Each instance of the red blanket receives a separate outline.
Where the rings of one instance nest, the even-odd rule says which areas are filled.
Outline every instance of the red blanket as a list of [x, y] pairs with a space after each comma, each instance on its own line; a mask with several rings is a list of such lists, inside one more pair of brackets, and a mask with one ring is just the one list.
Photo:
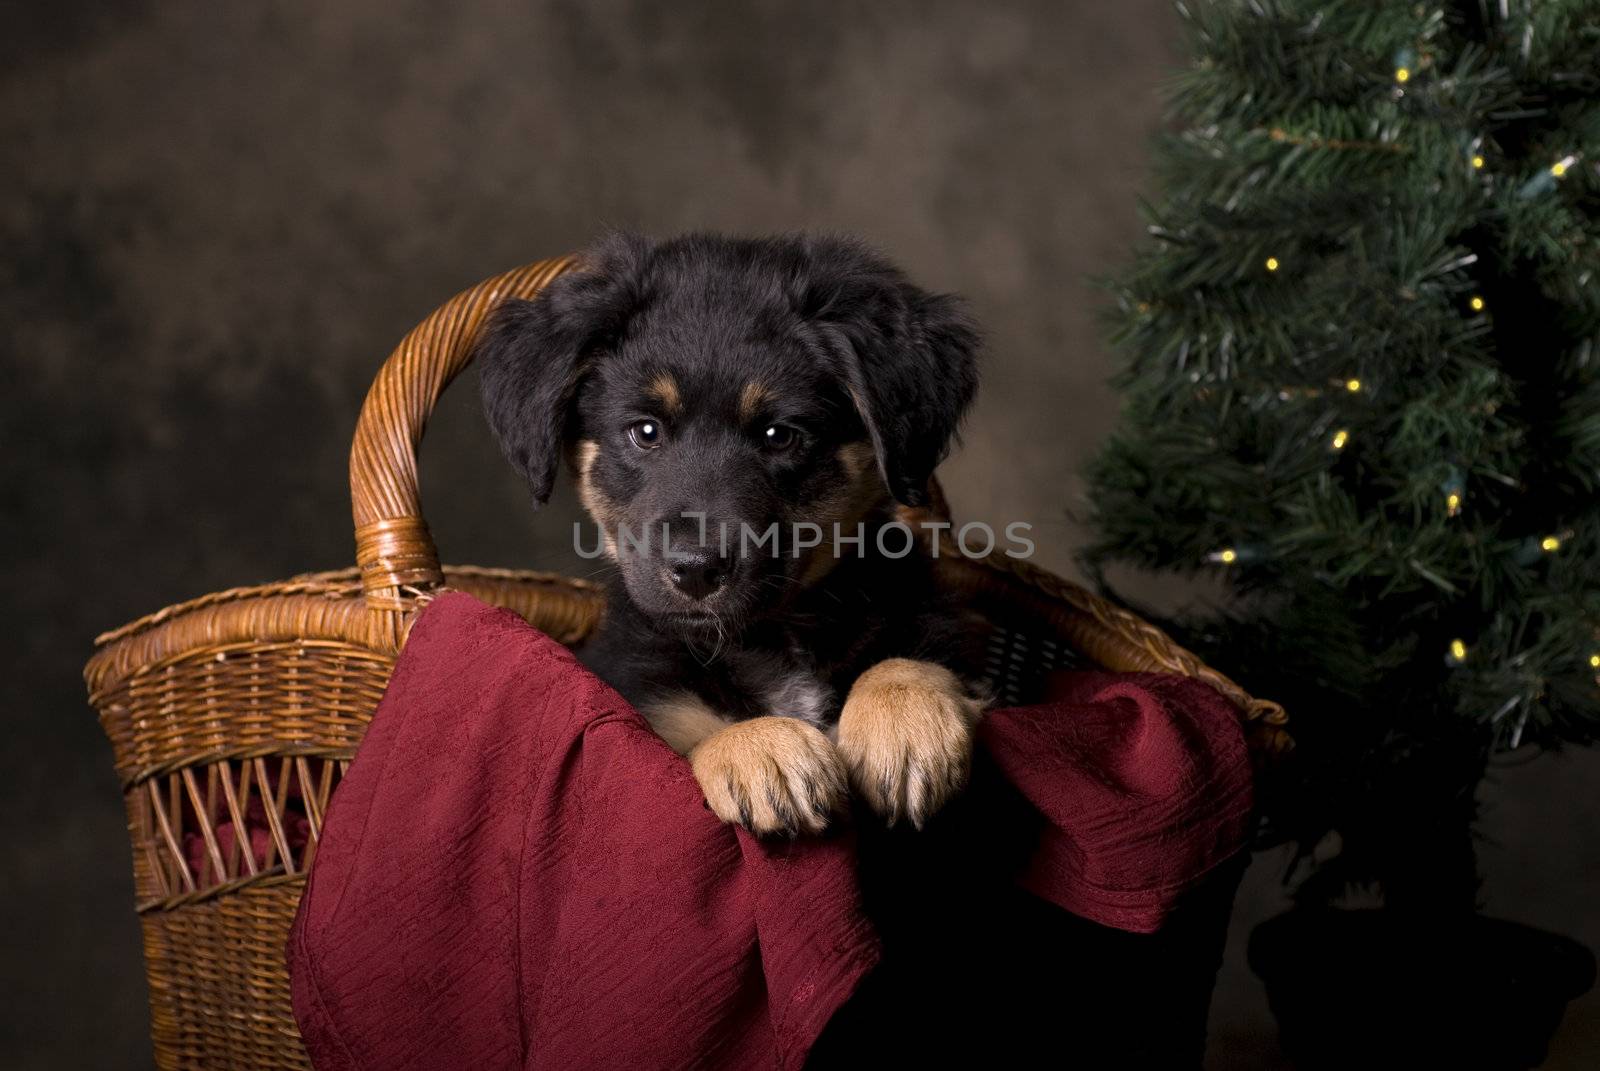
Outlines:
[[1250, 770], [1232, 706], [1203, 684], [1155, 675], [1064, 674], [1052, 703], [991, 713], [982, 724], [974, 786], [922, 835], [876, 833], [866, 816], [824, 838], [767, 844], [719, 822], [706, 808], [688, 765], [650, 732], [637, 713], [554, 642], [516, 617], [458, 593], [439, 597], [417, 622], [364, 742], [333, 802], [288, 947], [295, 1013], [318, 1069], [800, 1067], [829, 1021], [875, 966], [902, 920], [937, 913], [938, 939], [909, 939], [905, 948], [952, 947], [973, 874], [1121, 930], [1155, 931], [1184, 894], [1243, 845], [1250, 806]]

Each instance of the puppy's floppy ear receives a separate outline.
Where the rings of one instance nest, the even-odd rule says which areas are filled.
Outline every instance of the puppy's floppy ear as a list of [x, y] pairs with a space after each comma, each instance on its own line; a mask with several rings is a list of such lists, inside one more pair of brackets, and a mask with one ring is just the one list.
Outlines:
[[642, 276], [653, 246], [646, 238], [617, 232], [604, 238], [583, 255], [580, 267], [553, 280], [531, 300], [507, 299], [494, 310], [478, 337], [476, 353], [485, 415], [506, 456], [527, 480], [536, 506], [549, 500], [573, 399], [594, 355], [620, 341], [633, 314], [644, 301]]
[[945, 455], [977, 390], [978, 330], [955, 297], [929, 293], [911, 284], [897, 268], [865, 245], [845, 238], [808, 238], [796, 269], [793, 298], [797, 313], [820, 332], [833, 355], [870, 438], [889, 491], [898, 502], [914, 507], [926, 503], [928, 481]]

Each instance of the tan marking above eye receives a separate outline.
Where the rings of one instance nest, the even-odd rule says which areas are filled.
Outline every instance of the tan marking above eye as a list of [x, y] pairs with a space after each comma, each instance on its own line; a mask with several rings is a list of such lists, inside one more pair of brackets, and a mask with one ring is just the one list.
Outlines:
[[682, 412], [682, 397], [676, 380], [671, 374], [663, 373], [654, 378], [646, 389], [646, 393], [660, 402], [666, 415], [674, 416]]
[[763, 408], [773, 399], [774, 395], [768, 387], [757, 381], [750, 381], [744, 386], [739, 403], [739, 416], [741, 423], [751, 423], [760, 416]]

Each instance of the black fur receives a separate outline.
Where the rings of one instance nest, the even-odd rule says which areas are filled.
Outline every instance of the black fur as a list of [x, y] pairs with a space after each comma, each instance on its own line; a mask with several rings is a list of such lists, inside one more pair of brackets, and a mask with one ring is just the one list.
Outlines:
[[843, 241], [814, 246], [793, 292], [794, 305], [845, 380], [867, 429], [888, 488], [895, 499], [909, 506], [923, 506], [929, 479], [945, 455], [977, 388], [977, 331], [953, 297], [927, 293], [908, 283], [896, 267], [858, 243]]
[[[534, 301], [506, 301], [484, 330], [479, 352], [486, 413], [509, 459], [526, 476], [536, 504], [548, 499], [559, 460], [591, 442], [590, 493], [610, 521], [640, 528], [665, 524], [669, 539], [652, 554], [619, 552], [605, 622], [581, 654], [596, 671], [636, 704], [666, 690], [695, 689], [714, 708], [736, 717], [770, 713], [774, 690], [808, 678], [827, 693], [828, 721], [860, 671], [886, 657], [919, 657], [964, 669], [957, 619], [935, 594], [928, 561], [918, 552], [899, 559], [879, 553], [875, 533], [893, 517], [893, 502], [920, 505], [976, 389], [977, 332], [954, 299], [917, 289], [882, 256], [854, 240], [805, 236], [750, 240], [694, 235], [659, 243], [619, 233], [588, 252], [582, 269], [554, 280]], [[715, 542], [718, 522], [759, 532], [837, 512], [841, 491], [864, 477], [869, 495], [853, 507], [865, 527], [866, 558], [849, 553], [820, 578], [782, 530], [780, 553], [732, 554], [722, 586], [704, 600], [690, 599], [669, 577], [662, 554], [709, 552], [683, 515], [702, 513]], [[663, 375], [677, 387], [682, 409], [675, 417], [649, 395]], [[646, 419], [665, 428], [660, 446], [641, 450], [628, 432]], [[870, 444], [877, 472], [855, 477], [847, 456], [853, 444]], [[779, 452], [764, 446], [765, 426], [796, 428], [795, 446]], [[741, 400], [753, 382], [766, 391], [759, 413], [743, 420]]]
[[562, 445], [568, 431], [568, 412], [588, 360], [599, 352], [617, 347], [626, 332], [631, 314], [643, 304], [646, 296], [638, 289], [650, 247], [643, 239], [618, 233], [594, 248], [588, 256], [588, 270], [566, 274], [547, 286], [535, 301], [507, 300], [498, 307], [478, 339], [476, 356], [486, 416], [508, 459], [527, 478], [536, 506], [546, 502], [551, 492]]

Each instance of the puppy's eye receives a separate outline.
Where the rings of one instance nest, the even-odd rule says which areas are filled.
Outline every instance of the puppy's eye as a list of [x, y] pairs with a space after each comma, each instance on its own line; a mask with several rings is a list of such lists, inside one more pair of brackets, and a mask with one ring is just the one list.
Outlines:
[[798, 441], [799, 435], [796, 429], [787, 425], [776, 424], [767, 427], [763, 432], [762, 440], [766, 448], [775, 452], [783, 451], [790, 448]]
[[628, 428], [628, 436], [632, 444], [637, 448], [643, 450], [651, 450], [657, 448], [662, 443], [664, 432], [658, 421], [648, 419], [637, 421]]

